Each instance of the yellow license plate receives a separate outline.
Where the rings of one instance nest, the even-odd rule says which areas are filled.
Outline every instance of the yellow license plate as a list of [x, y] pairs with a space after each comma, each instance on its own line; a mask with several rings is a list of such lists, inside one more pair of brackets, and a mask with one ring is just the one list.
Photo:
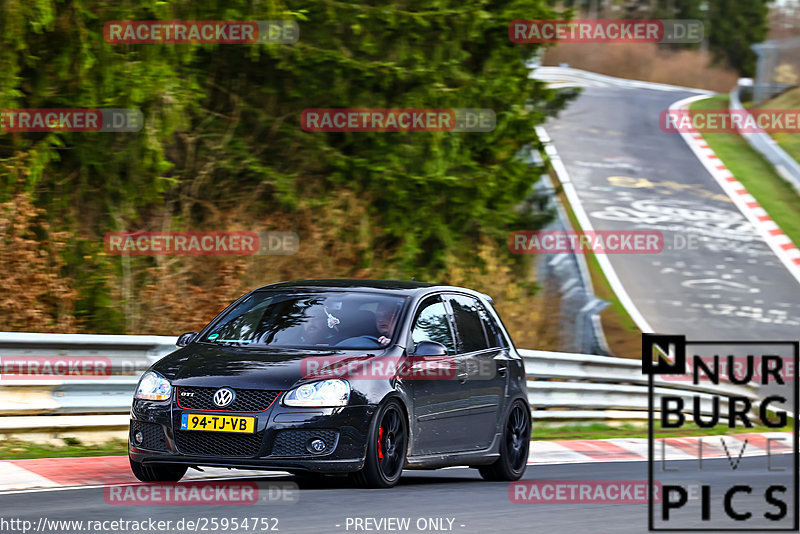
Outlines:
[[220, 432], [255, 433], [255, 417], [245, 417], [183, 413], [181, 421], [181, 430], [215, 431]]

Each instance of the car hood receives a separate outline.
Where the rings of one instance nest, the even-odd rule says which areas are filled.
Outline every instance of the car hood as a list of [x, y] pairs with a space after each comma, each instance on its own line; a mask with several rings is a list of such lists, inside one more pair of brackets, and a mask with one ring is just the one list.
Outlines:
[[[328, 377], [309, 375], [311, 368], [308, 364], [309, 359], [326, 362], [356, 361], [365, 362], [377, 356], [364, 350], [325, 350], [274, 348], [261, 348], [205, 345], [195, 343], [174, 352], [157, 362], [152, 369], [171, 381], [174, 386], [188, 386], [229, 387], [286, 390], [304, 381]], [[386, 351], [375, 351], [381, 353]]]

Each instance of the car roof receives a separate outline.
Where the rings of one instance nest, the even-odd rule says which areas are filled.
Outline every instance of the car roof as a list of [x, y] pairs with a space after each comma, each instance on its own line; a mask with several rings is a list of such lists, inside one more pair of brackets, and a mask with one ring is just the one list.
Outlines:
[[481, 294], [468, 289], [457, 287], [412, 281], [393, 280], [357, 279], [318, 279], [316, 280], [303, 280], [287, 282], [281, 282], [260, 287], [259, 289], [290, 289], [313, 290], [323, 289], [342, 290], [350, 289], [354, 290], [386, 293], [388, 292], [406, 296], [411, 296], [419, 294], [443, 290], [455, 290], [468, 292], [474, 294]]

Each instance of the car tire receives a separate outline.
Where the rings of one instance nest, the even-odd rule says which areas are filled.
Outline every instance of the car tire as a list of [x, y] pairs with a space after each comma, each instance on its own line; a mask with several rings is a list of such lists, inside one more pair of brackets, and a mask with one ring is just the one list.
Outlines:
[[183, 477], [187, 470], [188, 466], [176, 464], [163, 464], [155, 463], [146, 465], [140, 462], [137, 462], [129, 458], [131, 469], [136, 478], [143, 482], [177, 482]]
[[479, 468], [479, 473], [485, 480], [494, 481], [514, 481], [520, 479], [526, 470], [530, 444], [531, 430], [531, 415], [527, 406], [522, 400], [516, 400], [513, 404], [504, 423], [502, 437], [500, 445], [500, 456], [493, 464]]
[[398, 483], [405, 465], [408, 443], [408, 425], [404, 411], [397, 400], [390, 400], [378, 410], [374, 417], [368, 436], [366, 456], [363, 468], [350, 476], [358, 486], [368, 488], [390, 488]]

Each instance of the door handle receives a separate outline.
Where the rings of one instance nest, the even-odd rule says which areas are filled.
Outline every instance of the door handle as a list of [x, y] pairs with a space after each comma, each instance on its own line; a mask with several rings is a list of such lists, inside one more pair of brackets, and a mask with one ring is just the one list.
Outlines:
[[501, 366], [503, 367], [498, 367], [497, 371], [499, 375], [504, 376], [507, 374], [507, 367], [505, 366]]
[[468, 375], [469, 374], [463, 373], [457, 375], [457, 380], [458, 378], [459, 383], [463, 384], [467, 381]]

